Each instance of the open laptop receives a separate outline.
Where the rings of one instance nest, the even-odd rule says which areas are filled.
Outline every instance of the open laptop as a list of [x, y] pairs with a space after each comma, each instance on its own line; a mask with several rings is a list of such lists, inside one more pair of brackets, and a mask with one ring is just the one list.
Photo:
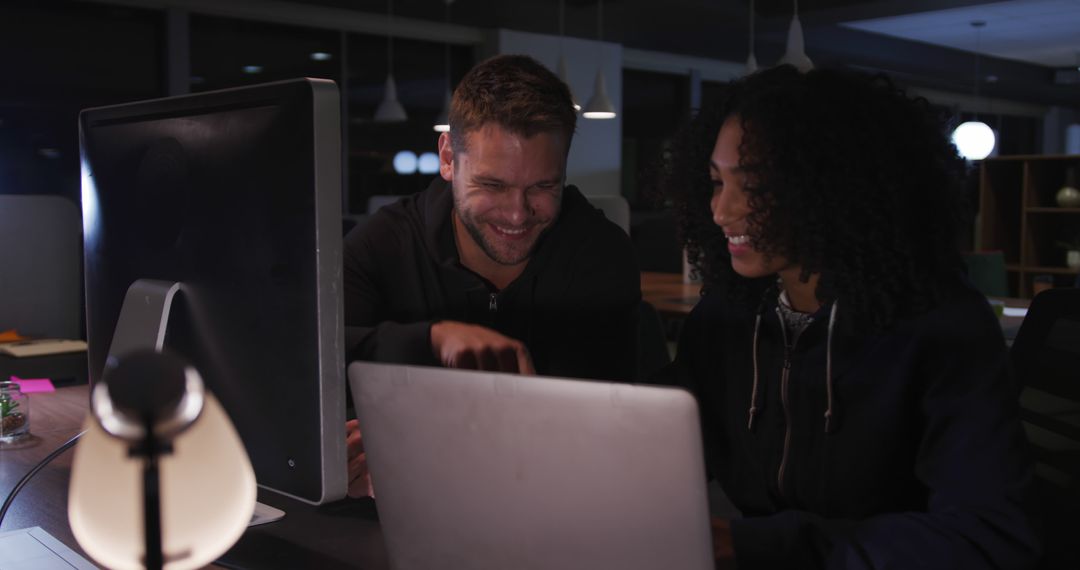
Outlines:
[[681, 389], [358, 362], [349, 365], [348, 375], [367, 451], [381, 524], [392, 565], [399, 570], [442, 568], [467, 569], [519, 568], [526, 569], [708, 569], [713, 567], [705, 474], [697, 406], [693, 397]]

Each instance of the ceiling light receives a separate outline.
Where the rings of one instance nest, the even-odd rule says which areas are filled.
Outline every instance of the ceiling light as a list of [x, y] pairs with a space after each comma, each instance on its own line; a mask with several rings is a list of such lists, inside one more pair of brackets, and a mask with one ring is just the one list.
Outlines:
[[970, 160], [981, 160], [990, 155], [996, 143], [996, 137], [994, 131], [987, 125], [980, 121], [967, 121], [958, 126], [952, 133], [952, 141], [964, 158]]
[[560, 52], [559, 58], [557, 64], [557, 73], [559, 78], [566, 84], [569, 91], [572, 105], [576, 111], [580, 111], [582, 107], [578, 102], [572, 88], [571, 89], [566, 66], [565, 56]]
[[393, 75], [388, 75], [386, 81], [383, 98], [376, 109], [374, 117], [374, 121], [379, 123], [402, 122], [407, 120], [407, 113], [398, 99], [396, 85]]
[[798, 1], [794, 0], [794, 8], [792, 20], [789, 26], [786, 49], [784, 56], [779, 61], [780, 64], [790, 64], [803, 73], [810, 71], [814, 67], [812, 62], [805, 52], [803, 30], [798, 15]]
[[[404, 108], [397, 98], [396, 84], [393, 77], [393, 36], [387, 31], [387, 76], [383, 99], [375, 110], [374, 121], [379, 123], [402, 122], [406, 121], [408, 117]], [[393, 0], [388, 0], [388, 30], [393, 29]]]
[[258, 74], [263, 72], [263, 66], [257, 65], [246, 65], [242, 67], [242, 71], [247, 74]]
[[[594, 84], [594, 92], [586, 104], [582, 116], [588, 119], [611, 119], [616, 117], [616, 110], [606, 92], [606, 84], [603, 76], [602, 47], [598, 51], [601, 55], [601, 63], [597, 69]], [[603, 8], [603, 0], [598, 0], [597, 24], [598, 28], [598, 41], [603, 42]]]
[[596, 74], [594, 85], [594, 93], [585, 106], [582, 116], [588, 119], [611, 119], [616, 117], [615, 107], [609, 98], [606, 92], [606, 84], [602, 72], [602, 68], [598, 68]]
[[[996, 144], [996, 135], [991, 128], [976, 118], [976, 120], [964, 122], [953, 131], [951, 139], [962, 157], [968, 160], [982, 160], [992, 153]], [[987, 24], [983, 21], [972, 21], [971, 25], [976, 31], [974, 88], [975, 106], [979, 107], [980, 59], [981, 37], [980, 30]]]
[[754, 49], [755, 40], [755, 11], [754, 0], [750, 0], [749, 9], [749, 23], [748, 56], [745, 70], [747, 75], [751, 74], [758, 70], [758, 62], [757, 62]]
[[311, 60], [316, 61], [327, 61], [332, 59], [332, 54], [325, 52], [312, 52], [309, 56]]
[[[440, 133], [449, 131], [449, 114], [452, 100], [451, 87], [451, 59], [450, 46], [448, 43], [444, 45], [444, 71], [446, 84], [444, 98], [444, 104], [436, 118], [433, 130]], [[445, 0], [444, 19], [445, 23], [449, 26], [450, 16], [450, 5], [454, 0]]]
[[559, 5], [559, 55], [557, 63], [557, 75], [568, 88], [572, 105], [576, 111], [580, 111], [581, 107], [570, 84], [568, 76], [567, 67], [563, 51], [563, 47], [565, 34], [564, 30], [565, 16], [565, 0], [560, 0]]
[[452, 99], [452, 95], [448, 86], [445, 93], [443, 107], [436, 119], [433, 129], [436, 132], [449, 132], [450, 127], [448, 118]]

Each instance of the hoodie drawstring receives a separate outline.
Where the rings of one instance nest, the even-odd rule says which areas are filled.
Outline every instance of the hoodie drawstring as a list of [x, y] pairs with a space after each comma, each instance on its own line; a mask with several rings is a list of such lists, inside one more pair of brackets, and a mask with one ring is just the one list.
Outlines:
[[[834, 301], [830, 311], [827, 329], [826, 358], [826, 379], [827, 405], [824, 414], [824, 430], [827, 435], [831, 432], [834, 401], [833, 394], [832, 355], [834, 328], [838, 307], [838, 303]], [[758, 406], [759, 380], [758, 351], [758, 341], [762, 316], [762, 312], [760, 311], [756, 314], [752, 346], [753, 379], [750, 406], [748, 412], [748, 430], [752, 432], [755, 417], [759, 410]]]
[[752, 351], [753, 373], [753, 380], [750, 407], [748, 411], [748, 430], [752, 431], [755, 417], [758, 411], [757, 402], [758, 398], [759, 376], [757, 348], [760, 326], [763, 314], [759, 311], [756, 316], [754, 330]]
[[834, 300], [830, 313], [827, 331], [826, 360], [826, 379], [827, 401], [827, 408], [824, 414], [825, 425], [824, 432], [829, 435], [830, 431], [832, 415], [833, 415], [833, 386], [832, 363], [832, 351], [834, 327], [838, 303]]

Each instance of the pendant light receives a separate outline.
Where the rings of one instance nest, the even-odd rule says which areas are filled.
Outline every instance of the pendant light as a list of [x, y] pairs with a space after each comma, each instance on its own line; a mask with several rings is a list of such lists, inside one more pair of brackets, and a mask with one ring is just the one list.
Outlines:
[[755, 45], [755, 13], [754, 0], [750, 0], [749, 9], [749, 25], [748, 56], [745, 71], [746, 75], [752, 74], [758, 70], [758, 63], [756, 59], [754, 47]]
[[[407, 113], [398, 99], [396, 85], [393, 75], [393, 36], [388, 30], [387, 39], [387, 76], [383, 100], [379, 104], [375, 112], [374, 121], [380, 123], [402, 122], [407, 120]], [[388, 0], [388, 29], [393, 30], [393, 0]]]
[[[584, 118], [591, 119], [610, 119], [615, 118], [617, 114], [614, 106], [606, 93], [606, 86], [603, 74], [603, 65], [602, 61], [597, 70], [594, 83], [594, 91], [592, 96], [588, 101], [582, 114]], [[603, 38], [602, 30], [603, 16], [603, 9], [602, 11], [603, 0], [598, 0], [598, 40], [602, 42]]]
[[578, 101], [568, 78], [567, 68], [564, 54], [565, 22], [565, 0], [559, 0], [559, 55], [557, 63], [557, 75], [567, 86], [570, 93], [571, 101], [575, 111], [581, 111], [581, 106]]
[[[957, 148], [962, 157], [968, 160], [981, 160], [987, 157], [993, 150], [996, 144], [996, 136], [993, 130], [985, 123], [978, 120], [977, 115], [975, 120], [965, 122], [959, 125], [952, 133], [952, 141]], [[983, 21], [974, 21], [970, 23], [976, 32], [974, 93], [976, 108], [979, 104], [980, 64], [980, 51], [981, 47], [980, 36], [981, 28], [987, 24]]]
[[[433, 129], [436, 132], [449, 132], [449, 115], [452, 97], [451, 82], [451, 64], [450, 43], [445, 43], [444, 48], [445, 88], [444, 97], [444, 103], [442, 109], [436, 119]], [[454, 0], [444, 0], [445, 4], [444, 22], [448, 25], [450, 20], [450, 6]]]
[[798, 0], [794, 0], [794, 10], [792, 19], [789, 28], [786, 48], [786, 52], [779, 62], [781, 64], [790, 64], [803, 73], [810, 71], [814, 66], [812, 62], [805, 52], [803, 30], [798, 15]]

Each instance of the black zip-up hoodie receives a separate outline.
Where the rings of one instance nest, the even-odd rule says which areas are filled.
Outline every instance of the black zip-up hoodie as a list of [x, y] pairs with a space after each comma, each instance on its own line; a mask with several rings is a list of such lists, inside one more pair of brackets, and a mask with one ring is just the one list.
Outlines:
[[985, 298], [965, 284], [957, 283], [955, 290], [939, 307], [921, 315], [902, 319], [884, 333], [853, 335], [844, 320], [843, 300], [823, 306], [809, 326], [794, 340], [784, 331], [773, 290], [756, 312], [735, 306], [720, 294], [705, 295], [684, 324], [676, 361], [668, 371], [699, 397], [709, 468], [744, 517], [731, 522], [738, 568], [867, 568], [926, 569], [1029, 568], [1039, 557], [1039, 542], [1025, 513], [1031, 466], [1018, 418], [1018, 389], [1013, 382], [1002, 332]]
[[633, 380], [636, 372], [636, 323], [641, 281], [629, 236], [595, 209], [573, 185], [564, 189], [559, 217], [540, 239], [523, 273], [502, 291], [460, 264], [451, 219], [452, 191], [448, 183], [437, 177], [426, 190], [384, 207], [346, 237], [344, 250], [345, 322], [349, 358], [356, 359], [438, 366], [430, 344], [430, 326], [441, 319], [479, 324], [526, 343], [538, 374], [614, 380]]

